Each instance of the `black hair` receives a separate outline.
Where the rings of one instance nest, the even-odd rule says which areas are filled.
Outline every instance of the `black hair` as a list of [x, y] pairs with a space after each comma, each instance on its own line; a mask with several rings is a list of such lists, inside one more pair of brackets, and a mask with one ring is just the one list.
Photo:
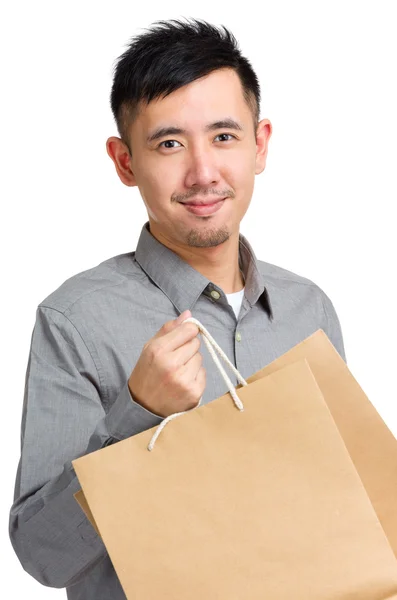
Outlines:
[[205, 21], [191, 18], [189, 23], [174, 19], [167, 21], [156, 21], [147, 32], [140, 34], [130, 40], [127, 50], [117, 59], [117, 63], [114, 67], [114, 75], [110, 98], [111, 107], [120, 137], [130, 150], [128, 132], [131, 124], [138, 114], [141, 101], [148, 103], [154, 99], [165, 97], [174, 91], [217, 69], [228, 68], [234, 69], [241, 81], [244, 97], [252, 112], [255, 132], [259, 121], [260, 99], [260, 87], [258, 79], [249, 61], [241, 54], [237, 40], [231, 32], [222, 24], [222, 30]]

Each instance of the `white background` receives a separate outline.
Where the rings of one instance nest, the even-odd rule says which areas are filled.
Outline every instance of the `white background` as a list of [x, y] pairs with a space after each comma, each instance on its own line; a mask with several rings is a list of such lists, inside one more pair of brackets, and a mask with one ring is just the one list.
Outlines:
[[257, 177], [252, 203], [240, 227], [260, 259], [286, 268], [314, 281], [329, 295], [339, 316], [344, 337], [348, 366], [395, 435], [397, 431], [396, 390], [396, 240], [395, 236], [397, 111], [396, 70], [397, 48], [395, 2], [378, 1], [246, 2], [217, 8], [214, 2], [199, 2], [200, 9], [190, 2], [144, 3], [144, 7], [130, 1], [54, 3], [37, 1], [8, 3], [1, 16], [1, 138], [2, 362], [2, 446], [1, 544], [2, 592], [11, 586], [13, 598], [65, 598], [65, 591], [45, 588], [24, 572], [8, 540], [8, 518], [18, 460], [25, 371], [37, 304], [67, 278], [117, 254], [133, 250], [147, 214], [137, 189], [123, 186], [105, 149], [106, 138], [117, 134], [109, 103], [113, 64], [131, 37], [156, 20], [192, 16], [230, 27], [259, 76], [262, 92], [261, 118], [269, 118], [273, 125], [266, 171]]

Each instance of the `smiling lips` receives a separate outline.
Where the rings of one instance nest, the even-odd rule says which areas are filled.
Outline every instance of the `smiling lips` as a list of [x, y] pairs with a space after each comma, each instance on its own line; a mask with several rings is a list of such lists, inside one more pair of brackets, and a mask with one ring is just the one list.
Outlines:
[[203, 199], [197, 199], [197, 198], [190, 201], [185, 202], [184, 204], [195, 205], [206, 205], [213, 204], [220, 201], [221, 200], [218, 195], [217, 197], [208, 198], [201, 200]]
[[218, 211], [222, 206], [225, 200], [224, 198], [222, 199], [211, 199], [204, 201], [194, 201], [194, 203], [184, 203], [184, 207], [190, 212], [197, 215], [209, 215], [214, 213]]

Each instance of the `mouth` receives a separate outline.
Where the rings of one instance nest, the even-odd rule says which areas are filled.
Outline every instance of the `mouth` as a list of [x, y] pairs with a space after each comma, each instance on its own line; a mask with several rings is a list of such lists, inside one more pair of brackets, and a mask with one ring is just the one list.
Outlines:
[[210, 203], [199, 202], [195, 203], [182, 203], [186, 210], [193, 214], [204, 216], [212, 214], [218, 211], [222, 206], [226, 199], [227, 198], [223, 198]]

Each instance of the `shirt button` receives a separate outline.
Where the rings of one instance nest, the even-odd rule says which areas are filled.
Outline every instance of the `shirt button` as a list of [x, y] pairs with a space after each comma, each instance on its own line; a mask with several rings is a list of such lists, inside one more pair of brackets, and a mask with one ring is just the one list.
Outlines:
[[209, 294], [213, 297], [211, 298], [213, 298], [217, 300], [220, 298], [220, 293], [218, 291], [214, 290]]
[[240, 333], [238, 331], [235, 336], [236, 341], [239, 342], [241, 341], [242, 337]]

